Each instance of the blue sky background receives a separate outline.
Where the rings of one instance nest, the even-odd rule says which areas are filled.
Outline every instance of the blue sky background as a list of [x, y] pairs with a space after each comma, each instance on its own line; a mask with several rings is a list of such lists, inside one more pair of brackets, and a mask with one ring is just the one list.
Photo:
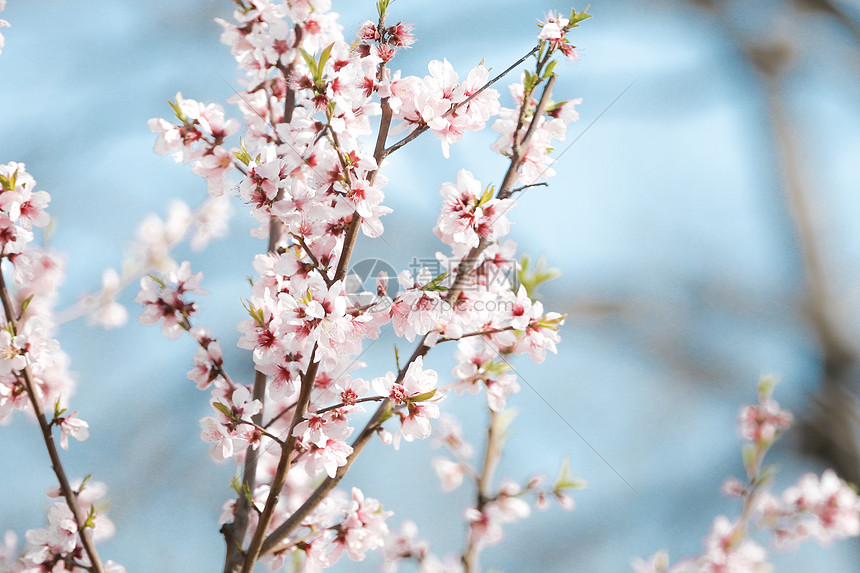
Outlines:
[[[725, 476], [742, 474], [735, 420], [739, 405], [754, 399], [755, 382], [763, 371], [781, 375], [776, 399], [801, 414], [820, 379], [819, 349], [802, 313], [803, 269], [793, 226], [781, 191], [762, 86], [714, 19], [679, 1], [593, 1], [590, 20], [572, 36], [582, 55], [577, 63], [560, 65], [555, 99], [583, 97], [580, 123], [570, 126], [571, 139], [588, 127], [627, 86], [629, 90], [560, 158], [550, 187], [529, 190], [518, 203], [511, 236], [524, 252], [544, 255], [564, 276], [544, 289], [546, 308], [570, 313], [559, 354], [542, 365], [516, 361], [523, 391], [509, 402], [519, 413], [497, 475], [521, 480], [538, 470], [553, 475], [564, 456], [590, 485], [577, 495], [574, 513], [553, 509], [506, 528], [507, 542], [484, 552], [482, 565], [504, 571], [609, 572], [629, 570], [629, 560], [666, 548], [673, 558], [696, 554], [716, 514], [736, 515], [740, 508], [717, 491]], [[237, 71], [213, 18], [230, 16], [227, 0], [124, 2], [11, 0], [1, 17], [11, 22], [0, 62], [0, 162], [21, 161], [52, 197], [51, 212], [58, 226], [51, 242], [69, 257], [63, 304], [96, 287], [103, 268], [118, 265], [139, 221], [151, 211], [163, 217], [171, 197], [196, 205], [206, 197], [204, 181], [151, 150], [156, 137], [145, 128], [148, 118], [170, 115], [165, 101], [179, 91], [193, 99], [221, 102], [231, 95]], [[63, 326], [59, 337], [80, 383], [73, 405], [91, 425], [92, 438], [64, 455], [71, 476], [92, 473], [107, 484], [118, 534], [99, 551], [134, 571], [220, 571], [224, 546], [216, 524], [234, 467], [209, 461], [197, 420], [208, 414], [208, 397], [185, 378], [195, 349], [188, 339], [172, 342], [133, 321], [120, 331], [104, 332], [76, 322]], [[799, 52], [783, 89], [799, 145], [832, 294], [852, 340], [858, 333], [860, 249], [858, 183], [860, 132], [858, 45], [824, 17], [788, 20], [783, 1], [749, 2], [743, 17], [747, 30], [763, 24], [793, 39]], [[418, 43], [398, 60], [405, 74], [425, 75], [427, 60], [447, 57], [462, 75], [483, 58], [498, 71], [530, 49], [543, 12], [569, 6], [540, 1], [455, 2], [397, 0], [392, 17], [415, 23]], [[443, 160], [437, 139], [427, 136], [392, 157], [386, 203], [396, 211], [385, 219], [387, 244], [360, 239], [355, 260], [374, 255], [402, 268], [442, 247], [431, 231], [439, 209], [438, 187], [464, 166], [485, 182], [501, 180], [504, 162], [488, 149], [494, 135], [470, 134]], [[460, 550], [463, 538], [461, 512], [473, 495], [465, 488], [444, 497], [430, 466], [430, 442], [408, 444], [397, 453], [374, 442], [342, 484], [358, 486], [396, 512], [389, 524], [413, 518], [438, 555]], [[192, 260], [205, 274], [200, 320], [222, 339], [232, 371], [251, 379], [250, 360], [234, 347], [251, 258], [265, 246], [249, 237], [250, 219], [238, 209], [231, 235]], [[0, 432], [0, 530], [42, 527], [45, 490], [55, 484], [35, 425], [19, 416]], [[843, 542], [826, 551], [813, 546], [774, 559], [777, 572], [856, 571], [857, 542]], [[796, 438], [790, 433], [773, 453], [783, 488], [805, 471], [823, 469], [796, 453]], [[483, 397], [446, 400], [444, 407], [460, 416], [475, 446], [482, 449]], [[373, 14], [373, 1], [336, 5], [347, 33]], [[390, 367], [392, 334], [367, 353], [370, 376]], [[433, 352], [429, 361], [446, 378], [452, 364], [450, 353]], [[375, 571], [379, 563], [372, 557], [362, 564], [344, 562], [337, 571]], [[134, 318], [133, 290], [123, 297]], [[856, 20], [857, 4], [843, 3]]]

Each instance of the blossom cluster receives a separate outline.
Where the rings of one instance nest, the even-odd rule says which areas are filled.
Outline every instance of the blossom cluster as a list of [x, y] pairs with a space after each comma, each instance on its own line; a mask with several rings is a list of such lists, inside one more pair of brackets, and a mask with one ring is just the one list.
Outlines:
[[[74, 411], [69, 413], [66, 405], [76, 385], [68, 370], [68, 358], [53, 337], [57, 325], [54, 313], [58, 288], [64, 277], [64, 260], [58, 253], [35, 246], [34, 228], [46, 227], [50, 220], [46, 208], [51, 199], [47, 192], [36, 190], [36, 183], [23, 164], [12, 162], [0, 166], [0, 261], [4, 267], [11, 262], [14, 290], [7, 288], [5, 277], [0, 276], [0, 294], [4, 310], [0, 333], [0, 423], [8, 423], [14, 411], [23, 411], [39, 419], [46, 441], [53, 446], [52, 428], [58, 427], [61, 449], [68, 450], [70, 437], [81, 442], [89, 438], [89, 425]], [[47, 511], [47, 527], [26, 531], [26, 544], [19, 555], [16, 535], [10, 531], [5, 534], [5, 547], [0, 555], [0, 570], [12, 573], [44, 571], [86, 571], [92, 564], [81, 529], [92, 530], [92, 539], [99, 541], [113, 536], [113, 524], [95, 504], [105, 494], [104, 484], [87, 480], [77, 482], [72, 493], [62, 493], [59, 487], [47, 492], [50, 498], [67, 497], [62, 501], [55, 501]], [[104, 572], [123, 573], [126, 569], [111, 561], [104, 563]], [[87, 516], [85, 521], [77, 519], [69, 503], [75, 503], [79, 515]], [[53, 415], [46, 414], [44, 405], [53, 406]]]
[[[12, 573], [27, 573], [39, 571], [86, 571], [90, 564], [77, 535], [78, 527], [67, 503], [58, 501], [53, 503], [47, 511], [47, 524], [45, 528], [28, 530], [24, 535], [28, 546], [21, 559], [15, 559], [17, 540], [13, 532], [7, 532], [7, 561], [0, 555], [0, 570]], [[83, 514], [90, 516], [87, 526], [93, 528], [95, 541], [100, 542], [113, 536], [115, 529], [113, 524], [107, 516], [101, 513], [96, 517], [96, 506], [108, 491], [104, 483], [88, 480], [73, 484], [78, 493], [77, 500]], [[124, 567], [108, 559], [104, 564], [104, 572], [109, 573], [126, 573]], [[61, 494], [58, 488], [54, 488], [46, 493], [50, 498], [59, 498]], [[69, 567], [70, 562], [77, 564]]]
[[[332, 489], [372, 435], [393, 446], [431, 436], [447, 394], [486, 391], [490, 416], [503, 415], [509, 396], [520, 390], [506, 357], [527, 353], [536, 363], [555, 350], [564, 316], [544, 310], [531, 291], [500, 270], [516, 258], [516, 244], [507, 237], [514, 194], [549, 174], [550, 139], [563, 140], [568, 122], [577, 119], [572, 104], [549, 104], [555, 53], [574, 56], [565, 34], [580, 20], [547, 15], [533, 52], [536, 71], [512, 87], [516, 108], [503, 110], [489, 69], [481, 63], [461, 75], [447, 59], [430, 61], [425, 76], [407, 75], [392, 67], [398, 52], [415, 43], [411, 23], [387, 23], [389, 0], [377, 2], [378, 19], [363, 22], [349, 39], [327, 0], [237, 0], [232, 22], [221, 20], [222, 36], [244, 74], [232, 103], [240, 116], [232, 119], [222, 106], [175, 95], [171, 119], [152, 118], [147, 125], [156, 136], [155, 153], [172, 157], [206, 180], [208, 199], [195, 212], [183, 202], [173, 202], [166, 218], [145, 218], [123, 271], [106, 270], [99, 293], [85, 297], [63, 319], [87, 314], [92, 322], [111, 328], [123, 324], [127, 315], [116, 296], [142, 274], [136, 302], [143, 306], [140, 323], [159, 326], [169, 339], [188, 334], [198, 346], [188, 378], [210, 394], [211, 413], [200, 421], [202, 440], [210, 445], [213, 458], [243, 464], [245, 474], [233, 484], [238, 497], [225, 503], [221, 521], [227, 544], [227, 570], [251, 570], [258, 559], [275, 569], [298, 559], [308, 571], [329, 567], [345, 555], [356, 561], [385, 544], [391, 512], [356, 488], [348, 495]], [[66, 370], [67, 360], [52, 335], [58, 320], [53, 311], [64, 263], [59, 255], [33, 246], [35, 228], [47, 226], [49, 194], [38, 190], [22, 164], [0, 165], [0, 258], [12, 264], [16, 291], [9, 293], [1, 280], [5, 320], [0, 326], [0, 421], [7, 421], [14, 410], [30, 410], [39, 418], [53, 462], [57, 456], [51, 431], [56, 426], [61, 449], [89, 437], [89, 425], [66, 406], [74, 382]], [[485, 187], [465, 168], [439, 191], [443, 201], [435, 231], [447, 250], [437, 256], [451, 271], [434, 276], [426, 269], [397, 275], [398, 290], [389, 292], [386, 276], [378, 279], [375, 292], [365, 292], [348, 270], [358, 232], [372, 239], [384, 234], [386, 176], [380, 171], [389, 155], [428, 130], [440, 140], [443, 157], [469, 132], [484, 130], [494, 120], [500, 139], [494, 148], [511, 162], [502, 183]], [[225, 233], [231, 195], [237, 196], [260, 226], [251, 235], [268, 239], [268, 249], [252, 261], [256, 274], [244, 304], [249, 317], [239, 323], [239, 347], [248, 351], [254, 366], [253, 382], [231, 377], [218, 337], [196, 322], [203, 275], [174, 260], [170, 250], [190, 235], [193, 251]], [[95, 502], [104, 488], [87, 480], [72, 487], [54, 463], [64, 502], [50, 506], [47, 528], [26, 532], [28, 545], [18, 557], [17, 541], [8, 535], [0, 566], [11, 571], [124, 570], [112, 562], [100, 563], [92, 545], [114, 529]], [[550, 495], [569, 508], [563, 485], [546, 490], [536, 478], [523, 486], [508, 480], [466, 512], [472, 553], [501, 540], [501, 525], [524, 517], [531, 511], [522, 496], [529, 493], [542, 508]], [[418, 345], [406, 362], [378, 375], [358, 376], [365, 365], [358, 358], [386, 328]], [[423, 358], [434, 346], [458, 340], [453, 381], [446, 385]], [[368, 403], [377, 408], [361, 431], [359, 421]]]
[[[451, 251], [437, 255], [452, 271], [434, 277], [425, 269], [412, 276], [407, 270], [397, 275], [398, 291], [388, 292], [388, 277], [379, 277], [375, 292], [365, 292], [348, 272], [349, 258], [359, 230], [372, 239], [384, 233], [381, 217], [392, 211], [384, 203], [387, 179], [380, 169], [384, 157], [427, 130], [441, 141], [443, 155], [468, 132], [483, 130], [500, 111], [499, 93], [490, 87], [489, 69], [479, 64], [462, 78], [448, 60], [430, 62], [426, 77], [404, 75], [392, 67], [396, 53], [414, 43], [411, 24], [386, 22], [388, 1], [378, 2], [379, 20], [361, 23], [351, 43], [326, 0], [286, 3], [259, 0], [239, 2], [232, 22], [219, 20], [227, 44], [244, 74], [239, 92], [229, 100], [240, 111], [242, 138], [232, 149], [225, 141], [240, 130], [220, 106], [177, 96], [172, 105], [175, 121], [156, 118], [148, 123], [157, 136], [155, 151], [191, 165], [191, 171], [205, 178], [210, 196], [223, 196], [231, 172], [242, 175], [235, 192], [261, 226], [253, 236], [269, 238], [269, 250], [254, 259], [255, 278], [245, 305], [249, 317], [239, 323], [239, 347], [249, 351], [257, 373], [254, 385], [237, 383], [227, 374], [220, 343], [205, 329], [191, 323], [195, 307], [184, 299], [191, 270], [144, 278], [138, 300], [145, 305], [142, 323], [162, 322], [164, 333], [172, 337], [188, 330], [199, 346], [189, 378], [211, 393], [212, 414], [201, 421], [203, 437], [218, 460], [231, 458], [255, 471], [245, 495], [266, 507], [244, 532], [245, 541], [258, 529], [284, 522], [308, 499], [313, 482], [322, 476], [335, 481], [358, 450], [346, 440], [356, 434], [355, 418], [367, 403], [378, 403], [378, 420], [397, 419], [397, 429], [372, 428], [387, 444], [429, 437], [446, 391], [439, 387], [439, 373], [424, 366], [423, 355], [436, 344], [459, 339], [455, 382], [445, 388], [459, 393], [486, 390], [491, 410], [501, 412], [519, 387], [500, 355], [528, 354], [538, 363], [555, 350], [564, 316], [549, 312], [510, 276], [499, 279], [499, 268], [515, 259], [516, 243], [507, 239], [514, 182], [532, 182], [552, 174], [531, 165], [546, 166], [550, 139], [563, 140], [567, 123], [576, 119], [574, 102], [540, 106], [532, 94], [542, 79], [511, 89], [523, 95], [513, 111], [524, 119], [518, 123], [499, 118], [493, 128], [518, 148], [516, 157], [500, 142], [495, 149], [510, 158], [514, 180], [485, 188], [465, 169], [439, 190], [444, 200], [435, 232]], [[359, 377], [360, 355], [389, 325], [397, 335], [420, 344], [408, 363], [380, 376]], [[572, 26], [551, 17], [540, 32], [553, 38], [539, 38], [538, 68], [548, 77], [554, 50], [570, 55], [564, 35]], [[313, 541], [288, 547], [322, 567], [332, 552], [332, 527], [306, 519]], [[519, 495], [508, 486], [485, 511], [517, 514]], [[289, 453], [284, 487], [279, 492], [267, 487]], [[229, 525], [241, 512], [241, 503], [227, 502], [223, 521]], [[374, 134], [375, 116], [379, 118], [375, 146], [363, 141]], [[387, 136], [405, 135], [387, 148]], [[342, 537], [346, 522], [336, 527]]]
[[739, 431], [746, 443], [744, 447], [744, 463], [747, 473], [746, 483], [736, 478], [726, 479], [722, 491], [743, 501], [743, 510], [739, 518], [732, 520], [725, 516], [717, 516], [705, 541], [705, 552], [697, 558], [684, 560], [670, 567], [666, 552], [659, 552], [646, 561], [637, 558], [632, 567], [638, 573], [681, 573], [735, 571], [741, 573], [756, 573], [770, 570], [768, 555], [764, 547], [750, 537], [757, 530], [770, 532], [772, 545], [778, 549], [789, 549], [806, 540], [814, 540], [825, 546], [836, 540], [860, 535], [860, 498], [855, 490], [828, 468], [820, 477], [812, 473], [804, 474], [795, 485], [788, 488], [778, 497], [767, 490], [774, 469], [761, 466], [763, 459], [770, 446], [791, 426], [792, 414], [781, 408], [771, 395], [775, 382], [774, 377], [766, 376], [759, 383], [759, 403], [743, 406], [739, 416]]

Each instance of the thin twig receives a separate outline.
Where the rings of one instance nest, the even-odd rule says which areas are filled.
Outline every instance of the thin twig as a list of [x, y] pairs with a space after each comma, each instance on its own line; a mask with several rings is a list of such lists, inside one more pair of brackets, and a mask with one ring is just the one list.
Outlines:
[[[490, 418], [487, 433], [487, 442], [483, 464], [480, 476], [478, 480], [476, 496], [476, 508], [480, 513], [491, 499], [491, 484], [497, 466], [501, 456], [502, 434], [500, 414], [490, 409]], [[479, 571], [479, 555], [482, 547], [470, 533], [466, 549], [461, 557], [466, 573], [471, 573]]]

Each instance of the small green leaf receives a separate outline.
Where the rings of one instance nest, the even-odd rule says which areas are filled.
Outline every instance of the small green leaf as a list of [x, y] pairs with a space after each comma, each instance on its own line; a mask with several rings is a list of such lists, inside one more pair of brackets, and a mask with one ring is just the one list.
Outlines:
[[233, 152], [234, 156], [245, 165], [248, 166], [251, 161], [251, 157], [244, 144], [244, 140], [240, 139], [240, 150], [236, 152]]
[[762, 375], [757, 386], [758, 396], [759, 403], [764, 403], [771, 399], [773, 391], [779, 380], [775, 375], [772, 374]]
[[249, 314], [255, 321], [260, 327], [265, 327], [265, 323], [263, 311], [262, 309], [258, 309], [249, 301], [246, 302], [244, 299], [240, 299], [243, 306]]
[[215, 409], [219, 411], [230, 419], [232, 420], [236, 419], [231, 409], [222, 403], [218, 402], [211, 404]]
[[318, 69], [321, 75], [324, 70], [325, 65], [329, 59], [334, 43], [333, 43], [328, 46], [322, 51], [318, 65]]
[[552, 60], [547, 66], [543, 74], [543, 78], [546, 79], [550, 77], [552, 75], [553, 71], [557, 64], [557, 60]]
[[420, 402], [428, 400], [436, 394], [437, 390], [435, 388], [429, 391], [409, 398], [409, 402]]
[[67, 409], [65, 408], [60, 409], [60, 403], [59, 399], [55, 401], [54, 408], [54, 413], [53, 418], [54, 420], [58, 419], [61, 415], [67, 411]]
[[21, 309], [21, 314], [24, 314], [32, 301], [35, 294], [28, 296], [23, 302], [22, 300]]
[[392, 417], [394, 412], [392, 408], [392, 403], [390, 398], [383, 403], [387, 406], [386, 407], [385, 411], [381, 414], [379, 423], [380, 428], [382, 424]]
[[592, 15], [587, 13], [588, 8], [589, 9], [590, 5], [588, 5], [583, 11], [578, 13], [573, 8], [572, 10], [569, 22], [566, 28], [570, 29], [578, 27], [579, 23], [587, 19], [592, 17]]
[[495, 187], [489, 184], [480, 197], [478, 202], [478, 206], [484, 205], [492, 199], [495, 195]]
[[92, 478], [92, 474], [87, 474], [83, 479], [80, 486], [78, 488], [78, 492], [80, 492], [84, 490], [87, 484], [90, 480]]
[[398, 371], [402, 370], [401, 369], [400, 364], [400, 360], [399, 351], [397, 346], [395, 343], [394, 348], [395, 360]]
[[8, 178], [0, 174], [0, 186], [6, 191], [12, 191], [15, 189], [18, 171], [17, 168], [14, 173]]
[[587, 481], [583, 479], [574, 477], [573, 473], [570, 467], [570, 463], [569, 458], [564, 458], [560, 470], [553, 487], [554, 491], [569, 489], [584, 489], [587, 485]]
[[165, 282], [158, 277], [148, 272], [147, 276], [159, 285], [160, 288], [165, 288]]
[[443, 271], [442, 273], [430, 281], [421, 288], [421, 290], [428, 291], [445, 291], [449, 290], [448, 287], [440, 286], [442, 282], [446, 279], [448, 275], [448, 271]]
[[92, 528], [96, 527], [94, 522], [95, 518], [95, 507], [91, 505], [85, 522], [82, 525], [82, 529], [87, 527]]
[[300, 52], [306, 63], [310, 71], [311, 75], [314, 79], [316, 81], [318, 75], [317, 72], [317, 65], [312, 55], [303, 49], [300, 49]]
[[173, 110], [175, 115], [177, 119], [183, 123], [186, 123], [188, 119], [187, 115], [182, 111], [181, 107], [177, 104], [168, 100], [167, 102]]
[[545, 258], [542, 255], [532, 269], [532, 259], [526, 254], [520, 260], [520, 269], [518, 273], [518, 284], [524, 286], [530, 297], [534, 299], [537, 290], [540, 285], [555, 279], [562, 275], [558, 269], [547, 267]]
[[229, 487], [238, 495], [243, 495], [243, 484], [239, 474], [239, 470], [237, 467], [237, 473], [231, 480]]
[[391, 0], [378, 0], [376, 6], [380, 21], [384, 20]]
[[539, 77], [537, 75], [533, 74], [528, 71], [525, 71], [524, 88], [524, 94], [523, 96], [525, 101], [526, 96], [531, 94], [535, 88], [539, 81]]

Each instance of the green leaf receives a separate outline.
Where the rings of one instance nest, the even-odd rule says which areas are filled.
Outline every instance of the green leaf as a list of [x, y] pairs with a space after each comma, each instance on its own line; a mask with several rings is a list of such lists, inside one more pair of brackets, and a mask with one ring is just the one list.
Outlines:
[[316, 60], [315, 62], [313, 56], [303, 49], [300, 49], [300, 52], [306, 63], [309, 69], [314, 80], [316, 81], [318, 77]]
[[240, 139], [240, 150], [236, 152], [233, 152], [234, 156], [245, 165], [247, 166], [251, 163], [251, 158], [249, 153], [246, 148], [242, 139]]
[[775, 375], [772, 374], [762, 375], [757, 386], [758, 397], [759, 403], [765, 403], [771, 398], [773, 391], [779, 380]]
[[428, 400], [436, 394], [437, 390], [435, 388], [429, 391], [409, 398], [409, 402], [420, 402]]
[[3, 189], [9, 191], [13, 191], [16, 187], [19, 168], [16, 168], [15, 170], [9, 178], [0, 175], [0, 184], [2, 184]]
[[379, 422], [380, 428], [382, 424], [392, 417], [394, 412], [392, 408], [392, 403], [390, 399], [389, 399], [383, 403], [387, 405], [385, 411], [381, 414]]
[[95, 521], [95, 507], [91, 505], [85, 522], [82, 524], [82, 528], [90, 527], [91, 529], [95, 527], [94, 519]]
[[244, 299], [240, 299], [243, 306], [249, 314], [255, 321], [260, 327], [265, 327], [265, 321], [263, 311], [262, 309], [258, 309], [249, 301], [245, 301]]
[[495, 194], [495, 187], [489, 184], [480, 197], [478, 202], [478, 206], [484, 205], [492, 199], [494, 198]]
[[329, 59], [334, 43], [333, 43], [328, 46], [322, 51], [318, 65], [318, 69], [321, 75], [324, 70], [325, 65]]
[[544, 79], [548, 78], [552, 75], [553, 71], [557, 64], [557, 60], [552, 60], [547, 66], [543, 74]]
[[160, 288], [165, 288], [165, 282], [158, 277], [148, 272], [147, 276], [159, 285]]
[[376, 6], [380, 21], [384, 20], [391, 0], [378, 0]]
[[35, 294], [28, 296], [23, 302], [22, 300], [21, 309], [21, 314], [24, 314], [32, 301], [35, 295]]
[[756, 485], [762, 486], [767, 484], [773, 479], [777, 472], [776, 467], [772, 464], [768, 464], [761, 469], [759, 477], [756, 481]]
[[175, 115], [177, 119], [183, 123], [187, 123], [188, 119], [187, 115], [183, 112], [180, 106], [176, 103], [172, 102], [168, 100], [167, 102], [173, 110]]
[[525, 72], [524, 89], [524, 101], [527, 94], [530, 95], [537, 85], [540, 78], [536, 75], [527, 71]]
[[550, 113], [562, 107], [567, 104], [569, 100], [565, 100], [560, 102], [554, 103], [546, 108], [546, 113]]
[[430, 281], [421, 288], [421, 290], [428, 291], [445, 291], [449, 290], [448, 287], [440, 286], [442, 282], [446, 279], [448, 275], [448, 271], [443, 271], [442, 273]]
[[58, 419], [61, 415], [67, 411], [67, 409], [65, 408], [60, 409], [60, 403], [59, 399], [55, 401], [54, 408], [54, 414], [53, 418], [54, 420]]
[[300, 49], [300, 52], [308, 67], [312, 75], [312, 76], [316, 76], [316, 62], [313, 56], [303, 49]]
[[79, 492], [84, 490], [86, 486], [86, 485], [90, 480], [92, 478], [92, 474], [87, 474], [83, 479], [80, 486], [79, 485], [78, 490]]
[[541, 256], [538, 260], [536, 265], [532, 268], [531, 259], [528, 255], [523, 255], [519, 262], [521, 266], [518, 275], [519, 284], [525, 287], [528, 294], [533, 300], [539, 286], [561, 276], [560, 270], [553, 268], [548, 268], [545, 257]]
[[237, 467], [237, 473], [231, 480], [229, 487], [238, 495], [242, 495], [243, 491], [243, 484], [239, 474], [239, 470]]
[[398, 371], [400, 371], [401, 370], [400, 365], [400, 359], [399, 350], [396, 344], [395, 343], [394, 348], [395, 360]]
[[578, 13], [573, 8], [572, 10], [569, 22], [566, 28], [570, 29], [578, 27], [579, 23], [587, 19], [592, 17], [592, 15], [587, 13], [588, 8], [589, 9], [590, 5], [588, 5], [582, 12]]
[[242, 488], [244, 496], [250, 507], [254, 507], [254, 503], [253, 496], [247, 483], [243, 483]]
[[235, 421], [235, 417], [232, 411], [224, 404], [219, 402], [216, 402], [212, 404], [215, 409], [219, 411], [230, 419]]

